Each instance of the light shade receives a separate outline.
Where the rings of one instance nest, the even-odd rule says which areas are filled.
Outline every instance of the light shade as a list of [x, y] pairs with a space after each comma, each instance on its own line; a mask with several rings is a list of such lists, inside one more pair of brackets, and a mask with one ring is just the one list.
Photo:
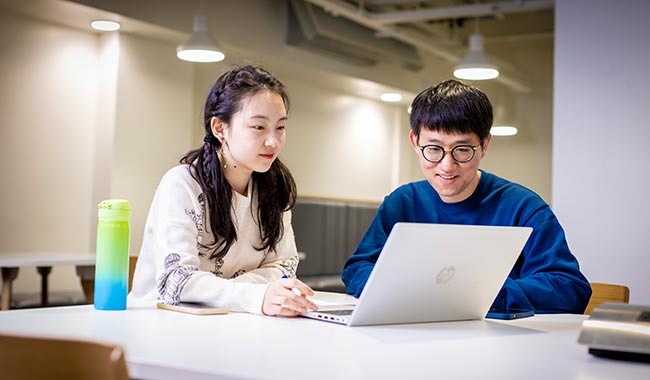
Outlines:
[[402, 95], [398, 93], [384, 93], [380, 95], [380, 99], [385, 102], [398, 102], [402, 100]]
[[177, 57], [182, 60], [193, 62], [215, 62], [222, 61], [225, 57], [224, 53], [220, 51], [217, 45], [210, 35], [206, 32], [206, 20], [205, 16], [201, 14], [197, 14], [194, 19], [194, 30], [187, 41], [177, 47]]
[[513, 136], [517, 134], [518, 133], [518, 129], [514, 126], [504, 125], [493, 125], [490, 132], [493, 136]]
[[514, 103], [510, 105], [506, 104], [507, 100], [512, 100], [512, 98], [506, 98], [502, 92], [500, 101], [493, 106], [494, 112], [494, 119], [490, 132], [494, 136], [515, 136], [518, 132], [516, 118], [512, 117], [509, 110], [516, 110]]
[[460, 64], [456, 66], [453, 75], [459, 79], [472, 80], [486, 80], [498, 77], [499, 72], [496, 66], [490, 63], [489, 59], [483, 54], [483, 40], [481, 35], [477, 33], [470, 35], [469, 44], [469, 52]]

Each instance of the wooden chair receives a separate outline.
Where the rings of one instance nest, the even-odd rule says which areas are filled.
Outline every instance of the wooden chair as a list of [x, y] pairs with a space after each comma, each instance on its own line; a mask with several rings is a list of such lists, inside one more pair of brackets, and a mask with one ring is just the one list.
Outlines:
[[129, 261], [128, 288], [127, 292], [131, 293], [133, 278], [138, 257], [139, 256], [129, 256]]
[[37, 379], [58, 379], [75, 380], [79, 379], [108, 380], [128, 380], [129, 376], [123, 350], [120, 346], [112, 344], [92, 341], [11, 335], [0, 334], [0, 378], [8, 380]]
[[583, 314], [590, 315], [594, 308], [604, 302], [612, 302], [629, 303], [629, 298], [630, 292], [628, 286], [614, 284], [591, 282], [592, 294], [588, 304]]

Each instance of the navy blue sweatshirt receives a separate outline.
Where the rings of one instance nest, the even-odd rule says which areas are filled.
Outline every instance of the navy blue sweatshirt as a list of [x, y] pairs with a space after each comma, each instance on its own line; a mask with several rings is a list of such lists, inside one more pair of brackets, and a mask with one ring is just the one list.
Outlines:
[[445, 203], [426, 180], [407, 184], [400, 187], [385, 198], [369, 228], [353, 255], [346, 261], [342, 276], [348, 294], [359, 297], [394, 224], [400, 222], [509, 226], [528, 226], [533, 228], [533, 232], [493, 304], [493, 308], [512, 308], [533, 309], [537, 313], [583, 313], [591, 294], [590, 284], [580, 271], [578, 261], [569, 250], [563, 229], [548, 205], [534, 191], [481, 170], [482, 174], [475, 192], [466, 200], [456, 203]]

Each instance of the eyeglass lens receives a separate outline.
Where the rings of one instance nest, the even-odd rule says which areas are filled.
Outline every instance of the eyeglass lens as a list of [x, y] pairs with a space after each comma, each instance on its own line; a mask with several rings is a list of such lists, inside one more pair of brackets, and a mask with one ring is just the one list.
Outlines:
[[[427, 145], [422, 148], [422, 152], [425, 159], [432, 162], [436, 163], [442, 161], [446, 153], [446, 151], [442, 147], [435, 145]], [[470, 161], [473, 157], [475, 152], [475, 147], [467, 145], [460, 145], [462, 146], [457, 146], [451, 149], [452, 156], [456, 161], [461, 162], [466, 162]]]

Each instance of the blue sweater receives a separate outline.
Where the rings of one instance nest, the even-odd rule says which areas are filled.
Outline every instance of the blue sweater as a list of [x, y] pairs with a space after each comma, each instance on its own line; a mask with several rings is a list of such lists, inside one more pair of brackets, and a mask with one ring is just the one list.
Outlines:
[[457, 203], [445, 203], [426, 180], [403, 185], [386, 197], [354, 254], [346, 261], [342, 276], [348, 294], [359, 297], [394, 224], [400, 222], [478, 225], [526, 226], [534, 228], [532, 234], [492, 306], [496, 308], [510, 307], [515, 308], [534, 309], [536, 313], [583, 313], [591, 294], [590, 285], [579, 269], [579, 264], [568, 247], [563, 230], [552, 210], [537, 194], [526, 188], [489, 173], [483, 171], [475, 193], [465, 200]]

